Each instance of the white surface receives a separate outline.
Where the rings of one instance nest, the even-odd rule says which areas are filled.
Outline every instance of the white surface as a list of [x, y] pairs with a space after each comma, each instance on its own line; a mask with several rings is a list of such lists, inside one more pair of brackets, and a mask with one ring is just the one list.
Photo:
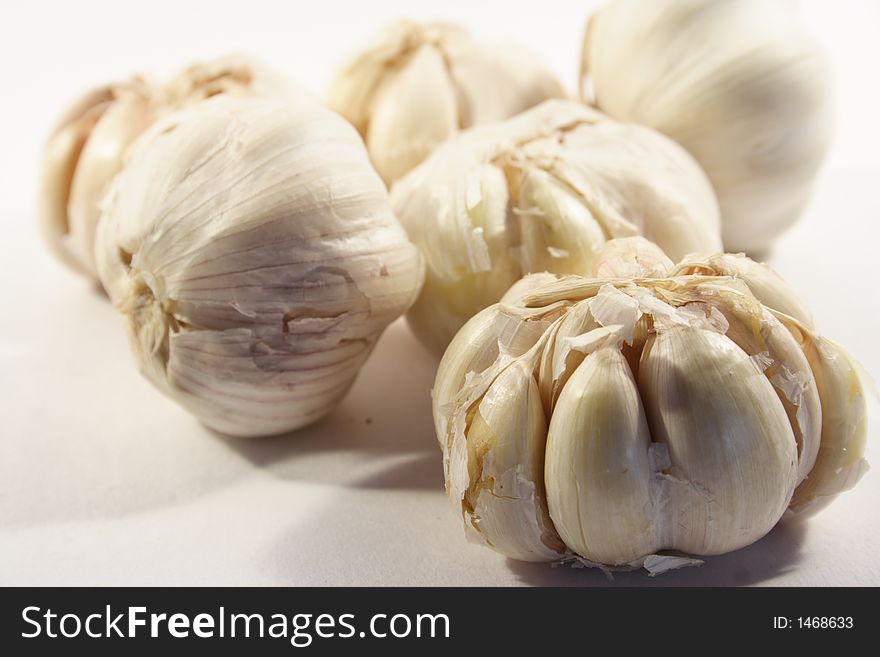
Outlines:
[[[409, 585], [606, 584], [602, 573], [515, 563], [465, 541], [459, 522], [443, 495], [439, 453], [433, 436], [428, 395], [436, 365], [400, 321], [389, 329], [349, 396], [329, 419], [314, 427], [283, 438], [243, 441], [212, 434], [142, 380], [133, 367], [119, 318], [100, 295], [53, 261], [38, 239], [33, 205], [39, 150], [49, 126], [68, 101], [89, 85], [145, 69], [164, 73], [189, 60], [240, 49], [259, 55], [319, 93], [345, 56], [388, 20], [401, 16], [456, 18], [484, 36], [516, 38], [537, 50], [573, 89], [581, 25], [590, 3], [430, 2], [211, 2], [4, 3], [0, 12], [0, 78], [2, 82], [0, 173], [0, 400], [0, 584], [312, 584]], [[865, 2], [805, 2], [806, 15], [828, 44], [837, 71], [838, 139], [806, 217], [778, 243], [769, 260], [810, 303], [822, 332], [846, 345], [876, 379], [880, 372], [878, 279], [880, 146], [876, 83], [878, 4]], [[616, 578], [622, 585], [787, 584], [880, 584], [880, 521], [875, 500], [880, 498], [878, 431], [874, 421], [867, 457], [875, 466], [858, 487], [805, 525], [778, 528], [752, 547], [653, 580], [638, 572]]]

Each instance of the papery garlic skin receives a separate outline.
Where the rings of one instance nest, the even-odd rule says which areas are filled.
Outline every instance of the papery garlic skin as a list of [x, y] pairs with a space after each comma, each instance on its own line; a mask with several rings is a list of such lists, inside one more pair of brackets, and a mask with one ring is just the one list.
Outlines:
[[583, 274], [596, 278], [618, 278], [665, 277], [672, 271], [674, 266], [672, 261], [657, 245], [642, 237], [637, 236], [626, 238], [616, 238], [605, 243], [593, 261], [591, 269]]
[[[716, 555], [741, 548], [763, 537], [780, 519], [810, 515], [855, 484], [868, 468], [863, 458], [866, 430], [864, 393], [854, 367], [844, 351], [793, 317], [762, 305], [743, 277], [699, 273], [654, 275], [621, 276], [637, 259], [644, 264], [658, 261], [657, 247], [640, 238], [610, 241], [603, 250], [610, 277], [600, 278], [538, 274], [525, 277], [500, 302], [476, 314], [460, 331], [441, 360], [433, 393], [434, 423], [443, 452], [447, 492], [471, 537], [510, 557], [534, 562], [574, 558], [607, 568], [644, 566], [653, 572], [682, 565], [682, 560], [657, 554], [668, 549], [695, 555]], [[691, 256], [687, 267], [697, 267], [701, 257]], [[706, 269], [720, 256], [702, 258]]]
[[422, 249], [427, 261], [426, 283], [420, 298], [408, 314], [409, 323], [421, 341], [440, 354], [458, 330], [474, 313], [499, 300], [509, 287], [528, 272], [588, 274], [603, 246], [609, 238], [644, 235], [676, 260], [689, 252], [713, 252], [721, 249], [717, 203], [708, 180], [693, 159], [674, 142], [647, 128], [619, 123], [577, 102], [551, 100], [507, 121], [468, 130], [442, 145], [425, 161], [392, 187], [392, 203], [411, 239]]
[[819, 447], [815, 466], [806, 480], [797, 488], [785, 519], [810, 517], [830, 504], [839, 493], [854, 487], [869, 468], [863, 456], [867, 439], [867, 403], [857, 367], [847, 352], [831, 340], [802, 331], [796, 324], [789, 327], [799, 339], [816, 378], [818, 394], [822, 404], [822, 441]]
[[697, 159], [713, 183], [721, 208], [724, 246], [728, 251], [765, 252], [774, 238], [796, 221], [809, 201], [812, 185], [831, 142], [831, 102], [829, 64], [818, 45], [800, 26], [793, 11], [779, 0], [610, 0], [591, 17], [586, 30], [581, 64], [582, 96], [612, 117], [652, 127], [680, 143]]
[[375, 42], [352, 60], [333, 81], [328, 96], [328, 106], [348, 118], [364, 137], [374, 165], [389, 185], [422, 161], [436, 146], [459, 131], [475, 125], [506, 119], [550, 98], [563, 98], [565, 94], [558, 82], [537, 60], [533, 54], [517, 45], [476, 42], [463, 28], [450, 24], [401, 21], [387, 28]]
[[145, 377], [211, 427], [227, 434], [247, 436], [274, 434], [302, 427], [325, 416], [346, 392], [385, 327], [413, 303], [422, 281], [423, 262], [393, 214], [384, 185], [370, 165], [361, 139], [345, 120], [308, 99], [297, 103], [218, 96], [161, 119], [134, 144], [124, 169], [114, 181], [99, 230], [96, 252], [102, 282], [126, 320], [134, 354]]
[[748, 286], [753, 295], [763, 304], [773, 310], [789, 315], [809, 328], [813, 328], [812, 314], [792, 288], [781, 276], [765, 263], [758, 263], [743, 254], [721, 253], [723, 254], [698, 255], [683, 260], [676, 267], [667, 269], [669, 277], [687, 274], [700, 274], [732, 277], [742, 279]]
[[46, 241], [57, 257], [70, 267], [92, 279], [97, 279], [94, 249], [95, 234], [101, 215], [101, 201], [114, 177], [123, 167], [125, 155], [132, 142], [160, 117], [218, 94], [283, 98], [299, 97], [302, 92], [257, 60], [241, 55], [231, 55], [188, 67], [165, 83], [159, 84], [137, 77], [90, 91], [67, 111], [51, 135], [44, 152], [40, 191], [40, 219]]

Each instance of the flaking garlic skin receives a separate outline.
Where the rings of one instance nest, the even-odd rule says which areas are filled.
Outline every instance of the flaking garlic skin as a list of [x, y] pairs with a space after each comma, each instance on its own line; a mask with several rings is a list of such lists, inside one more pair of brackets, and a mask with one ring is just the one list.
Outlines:
[[830, 68], [822, 49], [799, 22], [794, 8], [778, 0], [610, 0], [590, 17], [584, 37], [581, 65], [582, 98], [616, 119], [650, 126], [680, 143], [696, 158], [713, 183], [721, 208], [724, 246], [728, 251], [765, 252], [773, 240], [799, 218], [810, 198], [813, 182], [831, 144], [832, 101]]
[[345, 120], [310, 99], [279, 101], [230, 97], [223, 93], [159, 120], [132, 147], [125, 167], [113, 182], [99, 228], [96, 249], [101, 281], [126, 322], [134, 355], [145, 377], [209, 426], [227, 434], [246, 436], [275, 434], [302, 427], [325, 416], [347, 391], [383, 330], [414, 301], [422, 281], [424, 264], [392, 212], [384, 184], [371, 167], [362, 140]]
[[230, 55], [189, 66], [162, 84], [139, 77], [91, 90], [73, 104], [61, 118], [51, 134], [44, 150], [39, 195], [40, 223], [46, 242], [57, 257], [68, 266], [89, 278], [97, 280], [94, 247], [95, 235], [101, 215], [101, 201], [114, 177], [123, 167], [125, 155], [132, 142], [160, 117], [218, 94], [283, 98], [300, 94], [293, 86], [257, 60], [243, 55]]
[[367, 48], [356, 56], [334, 79], [328, 94], [328, 105], [347, 118], [363, 135], [375, 167], [389, 185], [422, 161], [436, 146], [461, 130], [476, 125], [506, 119], [547, 99], [565, 97], [563, 89], [532, 53], [514, 44], [477, 42], [462, 27], [444, 23], [419, 23], [401, 21], [390, 26]]
[[406, 318], [421, 342], [440, 355], [461, 326], [478, 311], [499, 300], [508, 288], [526, 273], [546, 271], [564, 274], [583, 274], [591, 270], [604, 244], [612, 238], [642, 235], [656, 243], [676, 260], [691, 252], [712, 252], [721, 250], [718, 205], [709, 182], [695, 161], [678, 144], [647, 128], [619, 123], [588, 107], [572, 101], [551, 100], [506, 121], [470, 129], [438, 147], [430, 157], [391, 188], [393, 206], [412, 240], [423, 250], [427, 264], [425, 287]]
[[434, 424], [443, 453], [447, 492], [472, 538], [512, 558], [531, 561], [573, 559], [608, 568], [644, 567], [657, 573], [689, 560], [657, 553], [669, 550], [695, 555], [716, 555], [741, 548], [761, 538], [783, 518], [805, 517], [824, 507], [839, 493], [852, 487], [867, 469], [863, 456], [866, 434], [865, 397], [853, 362], [841, 347], [817, 334], [809, 324], [775, 307], [802, 308], [790, 289], [775, 273], [741, 255], [690, 256], [686, 262], [659, 272], [665, 254], [641, 237], [609, 241], [598, 261], [603, 277], [529, 275], [517, 283], [500, 302], [476, 314], [454, 338], [440, 364], [433, 393]]

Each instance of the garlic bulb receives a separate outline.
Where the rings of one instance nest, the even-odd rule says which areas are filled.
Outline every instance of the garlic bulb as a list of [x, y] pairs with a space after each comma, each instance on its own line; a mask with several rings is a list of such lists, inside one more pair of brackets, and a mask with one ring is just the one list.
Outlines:
[[375, 167], [389, 185], [424, 159], [436, 146], [463, 128], [507, 118], [550, 98], [559, 98], [565, 95], [556, 79], [539, 64], [533, 54], [515, 45], [476, 42], [462, 27], [442, 23], [418, 24], [402, 20], [388, 28], [370, 47], [353, 59], [332, 83], [328, 99], [330, 107], [345, 116], [363, 135]]
[[[751, 288], [751, 273], [761, 286], [775, 275], [740, 256], [725, 256], [730, 266], [750, 273], [743, 276], [680, 274], [680, 268], [714, 270], [713, 260], [694, 257], [665, 276], [652, 271], [664, 256], [645, 240], [608, 243], [617, 252], [604, 261], [606, 279], [538, 274], [524, 278], [498, 303], [480, 312], [461, 329], [442, 359], [435, 384], [433, 408], [436, 431], [443, 450], [447, 491], [472, 537], [508, 556], [532, 562], [574, 558], [605, 567], [645, 567], [655, 572], [682, 565], [682, 558], [657, 555], [662, 549], [706, 556], [736, 550], [762, 537], [782, 518], [812, 514], [855, 483], [864, 472], [865, 397], [854, 367], [844, 350], [795, 318], [766, 305]], [[643, 272], [634, 261], [652, 263]]]
[[693, 251], [716, 251], [721, 249], [717, 203], [705, 175], [685, 151], [662, 135], [644, 127], [618, 123], [577, 102], [551, 100], [505, 122], [473, 128], [437, 148], [431, 157], [392, 187], [392, 202], [411, 239], [422, 249], [427, 261], [426, 284], [420, 297], [407, 317], [419, 340], [441, 353], [456, 332], [475, 312], [497, 301], [523, 274], [531, 272], [587, 273], [606, 239], [643, 234], [676, 259]]
[[211, 427], [232, 435], [275, 434], [300, 427], [322, 418], [347, 391], [384, 328], [414, 301], [422, 281], [422, 260], [393, 214], [384, 184], [372, 168], [360, 137], [345, 120], [310, 100], [278, 102], [221, 95], [161, 119], [132, 146], [126, 165], [113, 182], [99, 229], [96, 250], [101, 281], [127, 323], [134, 354], [145, 377]]
[[780, 0], [612, 0], [592, 15], [586, 31], [581, 65], [582, 95], [614, 118], [650, 126], [682, 144], [706, 170], [720, 201], [724, 244], [728, 250], [759, 252], [798, 218], [808, 201], [813, 181], [829, 147], [831, 134], [831, 104], [829, 66], [822, 52]]
[[295, 94], [292, 86], [259, 62], [236, 54], [189, 67], [163, 85], [154, 84], [137, 77], [125, 82], [108, 85], [87, 93], [67, 111], [51, 135], [44, 154], [40, 191], [40, 216], [44, 235], [54, 254], [70, 267], [93, 279], [97, 278], [94, 249], [95, 234], [100, 216], [100, 202], [113, 178], [122, 167], [125, 153], [132, 142], [160, 116], [193, 104], [218, 93], [275, 97], [287, 97]]

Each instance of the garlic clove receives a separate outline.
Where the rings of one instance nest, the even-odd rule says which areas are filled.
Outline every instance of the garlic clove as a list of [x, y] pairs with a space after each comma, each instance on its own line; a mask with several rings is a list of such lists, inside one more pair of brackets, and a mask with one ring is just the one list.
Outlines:
[[490, 44], [475, 42], [464, 29], [451, 24], [402, 21], [391, 26], [372, 44], [350, 62], [331, 83], [327, 105], [348, 119], [366, 139], [371, 158], [389, 186], [425, 158], [437, 145], [462, 129], [503, 120], [546, 99], [565, 95], [560, 86], [532, 55], [512, 44]]
[[400, 20], [388, 26], [361, 52], [349, 61], [333, 80], [327, 93], [327, 105], [348, 120], [362, 136], [366, 134], [374, 104], [374, 94], [388, 78], [406, 67], [410, 57], [422, 47], [436, 47], [440, 44], [467, 38], [466, 31], [455, 25], [439, 22], [421, 24], [406, 20]]
[[562, 546], [547, 513], [543, 481], [544, 451], [547, 426], [536, 382], [527, 361], [516, 360], [503, 370], [488, 389], [474, 410], [466, 434], [468, 485], [461, 500], [467, 528], [471, 536], [512, 557], [528, 561], [548, 561], [561, 557]]
[[[449, 340], [468, 318], [487, 305], [489, 300], [497, 299], [522, 276], [518, 260], [511, 257], [506, 231], [509, 195], [504, 173], [497, 166], [476, 164], [469, 160], [462, 161], [455, 159], [450, 166], [472, 167], [472, 175], [460, 182], [472, 184], [467, 190], [453, 188], [425, 199], [422, 185], [431, 183], [418, 175], [421, 167], [395, 185], [392, 192], [396, 208], [409, 237], [417, 244], [433, 243], [434, 248], [423, 250], [427, 265], [423, 292], [407, 314], [407, 321], [421, 342], [435, 353], [442, 353]], [[423, 200], [442, 225], [438, 232], [430, 223], [419, 220], [426, 209], [422, 204]]]
[[867, 413], [866, 400], [857, 370], [845, 350], [829, 339], [801, 334], [804, 340], [802, 345], [815, 377], [822, 408], [822, 423], [821, 440], [816, 461], [808, 476], [795, 490], [788, 516], [802, 518], [813, 515], [825, 507], [839, 494], [854, 487], [869, 468], [864, 456], [867, 437]]
[[455, 337], [456, 357], [442, 360], [438, 368], [432, 394], [436, 433], [444, 453], [445, 471], [448, 471], [448, 454], [452, 439], [452, 427], [447, 421], [449, 407], [465, 386], [469, 373], [481, 372], [489, 368], [499, 355], [499, 346], [496, 330], [498, 319], [498, 308], [488, 308], [478, 314], [468, 322]]
[[653, 439], [668, 455], [668, 463], [661, 463], [656, 472], [656, 505], [664, 512], [658, 516], [658, 540], [664, 546], [700, 555], [720, 554], [748, 545], [767, 533], [785, 512], [797, 482], [797, 452], [795, 439], [784, 409], [769, 381], [755, 362], [730, 339], [710, 329], [678, 326], [660, 329], [649, 338], [642, 355], [638, 379]]
[[377, 91], [373, 103], [374, 109], [365, 137], [374, 165], [388, 185], [424, 159], [438, 143], [442, 142], [457, 131], [458, 120], [455, 92], [448, 79], [445, 63], [440, 53], [434, 48], [422, 46], [412, 57], [407, 67], [395, 77], [385, 81]]
[[114, 87], [106, 86], [90, 91], [77, 101], [62, 117], [49, 139], [44, 150], [39, 195], [39, 212], [41, 229], [47, 244], [55, 255], [69, 267], [86, 275], [90, 270], [89, 253], [81, 253], [71, 235], [71, 224], [68, 210], [72, 184], [81, 154], [91, 134], [103, 115], [112, 104], [115, 96]]
[[94, 249], [95, 237], [101, 213], [101, 202], [115, 176], [122, 168], [125, 154], [129, 146], [154, 120], [154, 109], [148, 96], [143, 89], [117, 89], [114, 100], [91, 131], [80, 153], [72, 180], [67, 208], [71, 245], [91, 277], [97, 278]]
[[610, 565], [624, 565], [655, 552], [655, 542], [651, 512], [649, 447], [650, 435], [635, 380], [628, 364], [616, 344], [600, 348], [589, 354], [573, 373], [560, 394], [550, 422], [546, 451], [545, 476], [548, 507], [554, 526], [567, 547], [589, 560]]
[[[555, 332], [549, 339], [541, 365], [539, 380], [542, 390], [542, 396], [545, 400], [545, 407], [549, 410], [555, 407], [561, 392], [569, 379], [583, 361], [587, 353], [575, 341], [582, 335], [595, 335], [595, 330], [602, 328], [593, 316], [589, 304], [583, 304], [569, 310], [561, 320]], [[541, 275], [532, 275], [531, 278]]]
[[557, 273], [581, 273], [587, 270], [605, 241], [603, 231], [584, 204], [549, 173], [538, 168], [530, 167], [524, 171], [517, 185], [518, 193], [517, 203], [514, 212], [518, 219], [522, 256], [521, 261], [522, 271], [527, 272], [553, 271]]
[[798, 484], [802, 482], [814, 468], [821, 443], [822, 408], [812, 368], [792, 333], [765, 307], [742, 294], [707, 288], [707, 292], [715, 298], [714, 309], [721, 313], [727, 321], [725, 334], [750, 356], [755, 363], [761, 368], [773, 387], [788, 416], [798, 447]]

